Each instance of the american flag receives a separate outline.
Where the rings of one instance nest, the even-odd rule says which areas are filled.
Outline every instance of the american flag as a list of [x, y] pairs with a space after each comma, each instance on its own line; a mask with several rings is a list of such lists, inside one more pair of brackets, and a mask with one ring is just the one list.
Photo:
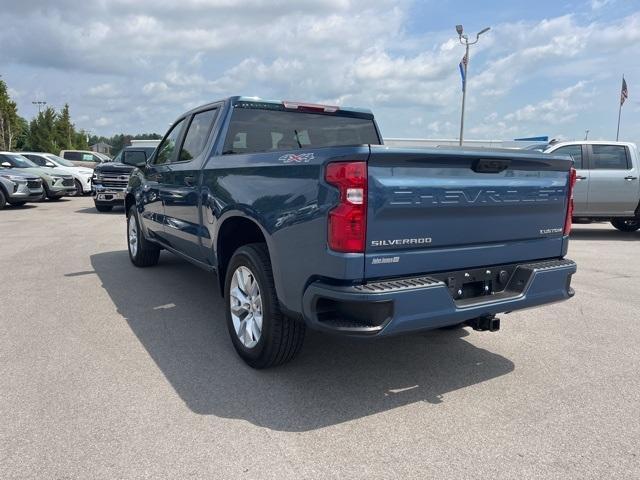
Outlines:
[[620, 105], [622, 106], [627, 98], [628, 98], [628, 90], [627, 86], [626, 81], [623, 76], [622, 83], [621, 94], [620, 101]]
[[465, 54], [459, 64], [459, 68], [462, 80], [462, 87], [464, 90], [465, 77], [468, 60], [467, 55]]

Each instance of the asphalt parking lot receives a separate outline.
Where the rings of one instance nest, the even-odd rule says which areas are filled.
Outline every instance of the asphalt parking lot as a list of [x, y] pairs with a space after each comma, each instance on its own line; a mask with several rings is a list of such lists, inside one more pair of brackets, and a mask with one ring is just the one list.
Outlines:
[[90, 198], [75, 198], [0, 211], [0, 478], [258, 478], [640, 478], [640, 234], [622, 234], [606, 224], [575, 226], [570, 256], [579, 263], [574, 282], [576, 296], [569, 302], [502, 316], [502, 331], [482, 334], [471, 330], [429, 332], [422, 335], [367, 342], [309, 333], [301, 355], [286, 367], [254, 372], [237, 357], [228, 338], [215, 278], [163, 251], [159, 267], [138, 270], [129, 263], [125, 241], [125, 220], [121, 210], [98, 215]]

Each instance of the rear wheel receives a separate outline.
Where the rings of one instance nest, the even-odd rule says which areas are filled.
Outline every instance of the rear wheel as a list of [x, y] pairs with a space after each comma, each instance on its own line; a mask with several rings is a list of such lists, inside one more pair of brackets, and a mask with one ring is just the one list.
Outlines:
[[138, 267], [149, 267], [157, 264], [159, 260], [160, 248], [156, 245], [146, 240], [140, 228], [139, 219], [134, 205], [130, 209], [127, 216], [127, 238], [128, 250], [131, 262]]
[[636, 218], [616, 218], [611, 221], [611, 224], [617, 229], [623, 232], [634, 232], [640, 229], [640, 219]]
[[6, 205], [6, 197], [2, 189], [0, 187], [0, 210], [4, 208]]
[[305, 324], [285, 316], [280, 309], [276, 293], [268, 251], [264, 244], [250, 244], [239, 248], [234, 254], [228, 266], [225, 283], [225, 292], [227, 324], [233, 345], [240, 357], [250, 366], [257, 369], [263, 369], [283, 364], [293, 359], [300, 349], [304, 340]]
[[113, 206], [109, 205], [101, 205], [95, 204], [95, 207], [98, 212], [108, 212], [112, 211]]

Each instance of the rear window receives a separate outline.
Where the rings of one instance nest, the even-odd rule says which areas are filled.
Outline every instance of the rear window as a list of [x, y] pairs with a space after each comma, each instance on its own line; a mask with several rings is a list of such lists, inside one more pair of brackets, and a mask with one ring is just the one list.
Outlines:
[[276, 110], [266, 110], [246, 108], [235, 108], [224, 145], [223, 154], [236, 154], [337, 146], [350, 146], [381, 143], [372, 119], [344, 116]]

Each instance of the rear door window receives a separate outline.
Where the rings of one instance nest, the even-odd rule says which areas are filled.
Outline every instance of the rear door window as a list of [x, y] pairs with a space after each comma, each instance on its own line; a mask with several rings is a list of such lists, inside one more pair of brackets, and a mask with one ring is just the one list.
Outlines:
[[571, 156], [574, 161], [574, 167], [577, 169], [583, 169], [583, 164], [582, 145], [567, 145], [569, 146], [564, 146], [557, 149], [552, 152], [553, 155], [564, 155]]
[[251, 153], [337, 146], [352, 146], [381, 143], [373, 120], [369, 118], [297, 112], [281, 110], [265, 110], [253, 108], [241, 108], [235, 107], [223, 149], [223, 154]]
[[622, 145], [595, 145], [591, 145], [591, 170], [626, 170], [630, 168], [626, 147]]

